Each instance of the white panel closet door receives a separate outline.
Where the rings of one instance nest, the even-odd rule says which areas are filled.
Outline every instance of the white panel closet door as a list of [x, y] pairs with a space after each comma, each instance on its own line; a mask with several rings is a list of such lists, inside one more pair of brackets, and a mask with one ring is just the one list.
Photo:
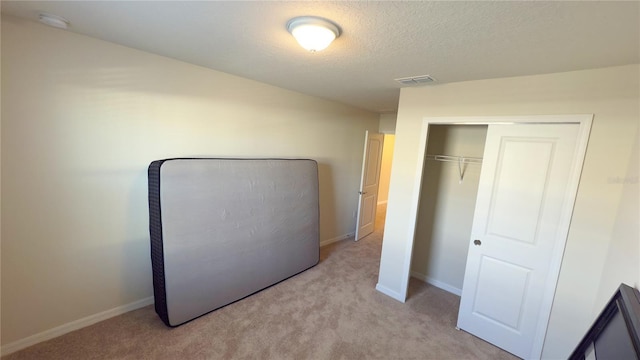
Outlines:
[[533, 346], [541, 321], [548, 321], [540, 314], [547, 281], [556, 281], [558, 273], [550, 273], [554, 248], [565, 243], [566, 232], [560, 231], [561, 218], [568, 216], [566, 203], [574, 200], [568, 188], [575, 155], [579, 128], [578, 124], [522, 124], [518, 125], [489, 125], [466, 267], [458, 320], [458, 327], [525, 359], [535, 357]]

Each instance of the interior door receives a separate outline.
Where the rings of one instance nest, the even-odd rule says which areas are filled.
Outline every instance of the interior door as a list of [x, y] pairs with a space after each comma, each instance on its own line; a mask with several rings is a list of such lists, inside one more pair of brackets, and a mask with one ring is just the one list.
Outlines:
[[557, 271], [550, 271], [554, 246], [564, 246], [567, 237], [560, 220], [564, 216], [571, 216], [572, 206], [566, 206], [567, 202], [573, 204], [574, 198], [568, 186], [575, 157], [579, 126], [575, 124], [523, 124], [519, 125], [489, 125], [470, 242], [458, 319], [458, 327], [525, 359], [537, 356], [533, 345], [539, 335], [538, 326], [546, 326], [549, 316], [540, 314], [547, 281], [557, 282]]
[[384, 135], [376, 133], [369, 133], [368, 130], [365, 134], [365, 145], [363, 159], [363, 163], [359, 193], [359, 200], [355, 238], [356, 241], [366, 236], [374, 231], [374, 226], [376, 215], [379, 182], [384, 140]]

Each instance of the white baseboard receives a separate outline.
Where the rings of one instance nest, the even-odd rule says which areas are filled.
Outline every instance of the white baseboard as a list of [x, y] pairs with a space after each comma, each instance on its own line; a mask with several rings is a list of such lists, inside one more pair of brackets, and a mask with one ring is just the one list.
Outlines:
[[377, 202], [378, 207], [379, 205], [383, 205], [387, 204], [388, 201], [386, 200], [382, 201]]
[[351, 232], [331, 239], [322, 240], [320, 243], [320, 247], [322, 247], [330, 244], [336, 242], [350, 238], [355, 236], [355, 232]]
[[384, 286], [379, 283], [376, 286], [376, 290], [394, 299], [403, 303], [406, 301], [405, 296]]
[[453, 286], [432, 278], [419, 272], [411, 271], [410, 274], [413, 277], [430, 284], [441, 289], [461, 297], [462, 290]]
[[42, 332], [13, 342], [6, 345], [2, 346], [0, 352], [2, 357], [41, 342], [46, 341], [65, 334], [94, 324], [99, 322], [154, 303], [153, 297], [149, 297], [134, 302], [79, 319], [48, 330]]

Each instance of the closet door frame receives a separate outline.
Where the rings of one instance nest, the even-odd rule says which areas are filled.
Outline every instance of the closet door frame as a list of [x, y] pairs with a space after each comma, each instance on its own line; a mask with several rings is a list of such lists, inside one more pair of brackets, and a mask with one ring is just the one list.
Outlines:
[[418, 163], [414, 177], [414, 192], [411, 197], [411, 207], [409, 211], [409, 218], [414, 220], [408, 236], [413, 240], [408, 242], [405, 254], [401, 292], [406, 299], [408, 287], [416, 228], [426, 151], [427, 142], [430, 125], [485, 125], [502, 124], [506, 125], [529, 124], [574, 124], [579, 126], [575, 157], [567, 190], [572, 201], [568, 202], [563, 209], [559, 228], [563, 230], [562, 243], [556, 246], [552, 255], [549, 280], [545, 285], [542, 306], [540, 312], [541, 319], [535, 336], [533, 353], [540, 357], [546, 332], [562, 260], [576, 196], [593, 119], [593, 114], [580, 114], [576, 115], [552, 115], [508, 116], [448, 117], [424, 117], [420, 135]]

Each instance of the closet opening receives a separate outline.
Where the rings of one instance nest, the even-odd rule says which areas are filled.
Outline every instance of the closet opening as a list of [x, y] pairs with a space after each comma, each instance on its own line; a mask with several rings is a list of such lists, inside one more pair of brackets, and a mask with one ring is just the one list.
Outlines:
[[[413, 274], [445, 290], [461, 293], [457, 327], [523, 358], [538, 358], [541, 354], [567, 238], [593, 115], [570, 115], [466, 117], [424, 117], [420, 135], [415, 180], [408, 215], [413, 225], [404, 241], [399, 231], [388, 237], [395, 242], [385, 242], [382, 250], [378, 290], [401, 301], [406, 301], [409, 276]], [[446, 159], [436, 155], [451, 155], [446, 160], [459, 159], [453, 168], [442, 165], [434, 170], [434, 161]], [[464, 165], [467, 158], [482, 157], [481, 171], [471, 163]], [[466, 151], [457, 153], [432, 154], [436, 151]], [[404, 249], [403, 262], [396, 261]], [[392, 219], [399, 221], [399, 216], [394, 213]], [[473, 133], [484, 134], [474, 138]], [[471, 152], [475, 143], [477, 152]]]
[[481, 166], [488, 126], [484, 125], [430, 125], [428, 135], [414, 242], [410, 273], [413, 277], [461, 297], [461, 295], [476, 200], [478, 189]]

